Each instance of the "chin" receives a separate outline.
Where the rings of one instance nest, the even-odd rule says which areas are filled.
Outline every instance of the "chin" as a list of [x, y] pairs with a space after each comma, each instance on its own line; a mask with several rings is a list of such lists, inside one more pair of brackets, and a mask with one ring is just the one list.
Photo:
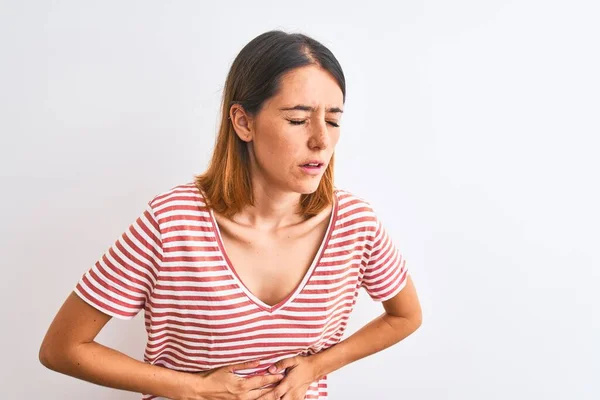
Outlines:
[[317, 191], [320, 181], [316, 181], [313, 183], [306, 182], [304, 183], [299, 183], [292, 189], [296, 192], [300, 194], [311, 194]]

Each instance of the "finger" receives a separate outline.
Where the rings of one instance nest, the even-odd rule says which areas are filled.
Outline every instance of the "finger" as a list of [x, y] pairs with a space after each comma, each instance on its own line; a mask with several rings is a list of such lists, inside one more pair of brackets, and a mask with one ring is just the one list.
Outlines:
[[227, 369], [232, 372], [236, 370], [243, 369], [247, 369], [255, 367], [259, 365], [260, 364], [260, 360], [255, 360], [251, 361], [241, 363], [235, 364], [234, 364], [227, 366]]
[[301, 400], [305, 399], [305, 397], [306, 393], [302, 394], [301, 392], [297, 391], [292, 391], [285, 393], [283, 397], [280, 398], [280, 400]]
[[[256, 390], [258, 391], [262, 391], [266, 390], [266, 392], [257, 399], [260, 400], [279, 400], [289, 389], [285, 382], [280, 382], [277, 386], [269, 388], [263, 388]], [[255, 392], [255, 391], [251, 391], [251, 393]]]
[[287, 358], [279, 361], [269, 367], [268, 371], [271, 373], [275, 373], [283, 370], [289, 367], [293, 366], [297, 364], [297, 360], [295, 356], [291, 358]]
[[282, 374], [276, 374], [274, 375], [267, 375], [253, 376], [245, 379], [245, 388], [248, 390], [255, 390], [263, 387], [269, 385], [274, 385], [281, 381], [285, 376]]
[[263, 389], [259, 389], [248, 392], [249, 394], [250, 395], [246, 398], [249, 400], [279, 400], [279, 396], [273, 393], [275, 389], [273, 388], [265, 388]]

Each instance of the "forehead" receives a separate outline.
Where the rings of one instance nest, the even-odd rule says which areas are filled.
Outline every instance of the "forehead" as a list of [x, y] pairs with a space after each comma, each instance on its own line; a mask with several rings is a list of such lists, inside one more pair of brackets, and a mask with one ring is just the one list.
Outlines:
[[304, 104], [315, 107], [337, 107], [342, 108], [343, 104], [343, 94], [335, 78], [328, 71], [313, 65], [293, 69], [287, 73], [281, 78], [279, 91], [272, 99], [272, 104], [277, 106], [286, 105], [293, 106], [297, 104]]

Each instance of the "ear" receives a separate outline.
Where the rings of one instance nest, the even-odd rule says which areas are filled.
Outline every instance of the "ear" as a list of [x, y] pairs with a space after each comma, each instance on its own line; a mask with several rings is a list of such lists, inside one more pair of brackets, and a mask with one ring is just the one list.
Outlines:
[[229, 118], [236, 133], [241, 140], [247, 142], [251, 142], [253, 138], [253, 118], [244, 110], [242, 106], [238, 104], [231, 105], [229, 112]]

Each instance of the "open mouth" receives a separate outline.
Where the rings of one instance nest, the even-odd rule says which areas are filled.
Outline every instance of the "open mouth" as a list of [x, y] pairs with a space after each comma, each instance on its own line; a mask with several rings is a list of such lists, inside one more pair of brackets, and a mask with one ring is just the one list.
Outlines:
[[323, 163], [306, 163], [308, 164], [303, 164], [302, 167], [309, 168], [319, 168], [323, 166]]

